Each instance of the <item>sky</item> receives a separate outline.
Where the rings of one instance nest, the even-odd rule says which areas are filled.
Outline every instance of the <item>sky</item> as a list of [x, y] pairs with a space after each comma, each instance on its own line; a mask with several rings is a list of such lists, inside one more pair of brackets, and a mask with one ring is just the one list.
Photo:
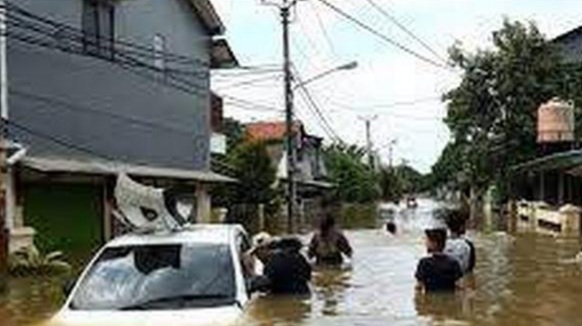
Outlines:
[[[446, 113], [446, 107], [439, 101], [443, 93], [455, 87], [459, 80], [459, 72], [429, 64], [393, 45], [386, 42], [339, 16], [318, 0], [300, 0], [296, 6], [291, 27], [291, 54], [293, 65], [304, 80], [335, 67], [357, 60], [358, 68], [347, 71], [339, 71], [312, 82], [306, 86], [332, 130], [326, 130], [322, 121], [309, 107], [301, 94], [295, 94], [295, 116], [304, 122], [308, 132], [324, 137], [329, 144], [334, 134], [346, 143], [364, 146], [366, 142], [364, 119], [372, 119], [371, 138], [384, 163], [389, 162], [389, 144], [396, 139], [392, 158], [397, 163], [406, 162], [422, 172], [429, 172], [449, 138], [449, 133], [442, 120]], [[373, 0], [382, 8], [427, 44], [436, 54], [432, 53], [383, 15], [366, 0], [327, 0], [396, 42], [433, 61], [441, 62], [447, 58], [447, 48], [457, 41], [468, 51], [491, 46], [491, 32], [499, 28], [504, 18], [515, 20], [536, 22], [539, 28], [547, 37], [552, 38], [582, 24], [582, 0]], [[281, 23], [276, 6], [263, 4], [261, 0], [212, 0], [227, 29], [226, 36], [241, 65], [259, 67], [264, 70], [218, 72], [213, 74], [212, 87], [218, 94], [226, 96], [225, 114], [245, 122], [283, 120], [282, 73], [274, 68], [280, 67], [282, 60]]]

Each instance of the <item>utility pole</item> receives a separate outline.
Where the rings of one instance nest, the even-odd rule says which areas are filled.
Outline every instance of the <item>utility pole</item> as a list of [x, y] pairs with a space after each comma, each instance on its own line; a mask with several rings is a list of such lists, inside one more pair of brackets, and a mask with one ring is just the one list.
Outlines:
[[7, 27], [6, 23], [7, 11], [5, 0], [0, 0], [0, 290], [6, 285], [7, 275], [8, 247], [8, 233], [6, 220], [6, 215], [7, 211], [6, 206], [6, 196], [8, 176], [8, 169], [7, 158], [8, 142], [7, 138], [8, 126], [7, 127], [8, 115], [7, 58], [6, 51], [7, 35], [6, 37]]
[[370, 118], [362, 117], [359, 118], [365, 122], [366, 136], [366, 148], [368, 159], [368, 163], [370, 167], [370, 168], [374, 169], [375, 165], [373, 153], [373, 146], [371, 136], [371, 122], [376, 119], [377, 119], [377, 115]]
[[389, 142], [389, 166], [391, 171], [393, 167], [393, 150], [395, 143], [396, 145], [396, 140], [394, 139]]
[[295, 0], [284, 0], [281, 9], [281, 13], [283, 29], [283, 40], [284, 84], [285, 104], [286, 126], [287, 154], [287, 174], [288, 180], [287, 227], [289, 233], [294, 233], [294, 228], [295, 209], [296, 199], [295, 171], [296, 169], [294, 132], [293, 127], [293, 96], [290, 53], [289, 27], [290, 21], [289, 22], [290, 8], [295, 4]]
[[295, 228], [294, 226], [296, 198], [296, 185], [295, 181], [296, 163], [295, 144], [293, 108], [293, 93], [291, 68], [290, 47], [290, 35], [289, 30], [291, 9], [295, 6], [298, 0], [280, 0], [281, 2], [274, 3], [270, 1], [263, 1], [263, 4], [274, 5], [279, 8], [281, 17], [283, 37], [283, 60], [284, 84], [286, 137], [287, 173], [288, 190], [287, 199], [287, 228], [289, 233], [293, 233]]

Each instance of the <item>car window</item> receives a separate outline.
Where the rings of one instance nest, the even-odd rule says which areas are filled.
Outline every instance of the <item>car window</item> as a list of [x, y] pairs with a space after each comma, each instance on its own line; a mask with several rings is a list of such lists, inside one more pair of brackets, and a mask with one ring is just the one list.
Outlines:
[[81, 282], [71, 302], [71, 309], [80, 310], [92, 310], [173, 309], [214, 306], [234, 303], [235, 291], [234, 271], [230, 251], [227, 245], [189, 244], [171, 244], [169, 245], [145, 245], [108, 248], [104, 251]]

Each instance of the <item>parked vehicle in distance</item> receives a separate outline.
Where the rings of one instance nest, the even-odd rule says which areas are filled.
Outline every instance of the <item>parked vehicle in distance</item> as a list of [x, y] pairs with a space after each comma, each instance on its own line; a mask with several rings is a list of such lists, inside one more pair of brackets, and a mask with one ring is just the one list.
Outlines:
[[72, 288], [62, 309], [49, 321], [48, 325], [57, 326], [150, 325], [186, 326], [195, 325], [232, 325], [241, 317], [250, 300], [250, 281], [245, 277], [242, 260], [244, 252], [249, 249], [250, 243], [243, 228], [236, 225], [193, 225], [181, 231], [157, 233], [124, 235], [107, 243], [89, 264]]

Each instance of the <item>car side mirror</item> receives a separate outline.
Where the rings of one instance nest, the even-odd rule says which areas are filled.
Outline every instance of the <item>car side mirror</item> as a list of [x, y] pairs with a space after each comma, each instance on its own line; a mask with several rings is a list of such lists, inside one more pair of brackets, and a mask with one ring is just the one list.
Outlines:
[[263, 292], [269, 289], [270, 281], [266, 276], [252, 276], [247, 282], [247, 289], [250, 293]]
[[71, 293], [75, 285], [76, 281], [75, 279], [69, 279], [65, 281], [62, 286], [62, 291], [66, 298], [67, 297], [71, 294]]

